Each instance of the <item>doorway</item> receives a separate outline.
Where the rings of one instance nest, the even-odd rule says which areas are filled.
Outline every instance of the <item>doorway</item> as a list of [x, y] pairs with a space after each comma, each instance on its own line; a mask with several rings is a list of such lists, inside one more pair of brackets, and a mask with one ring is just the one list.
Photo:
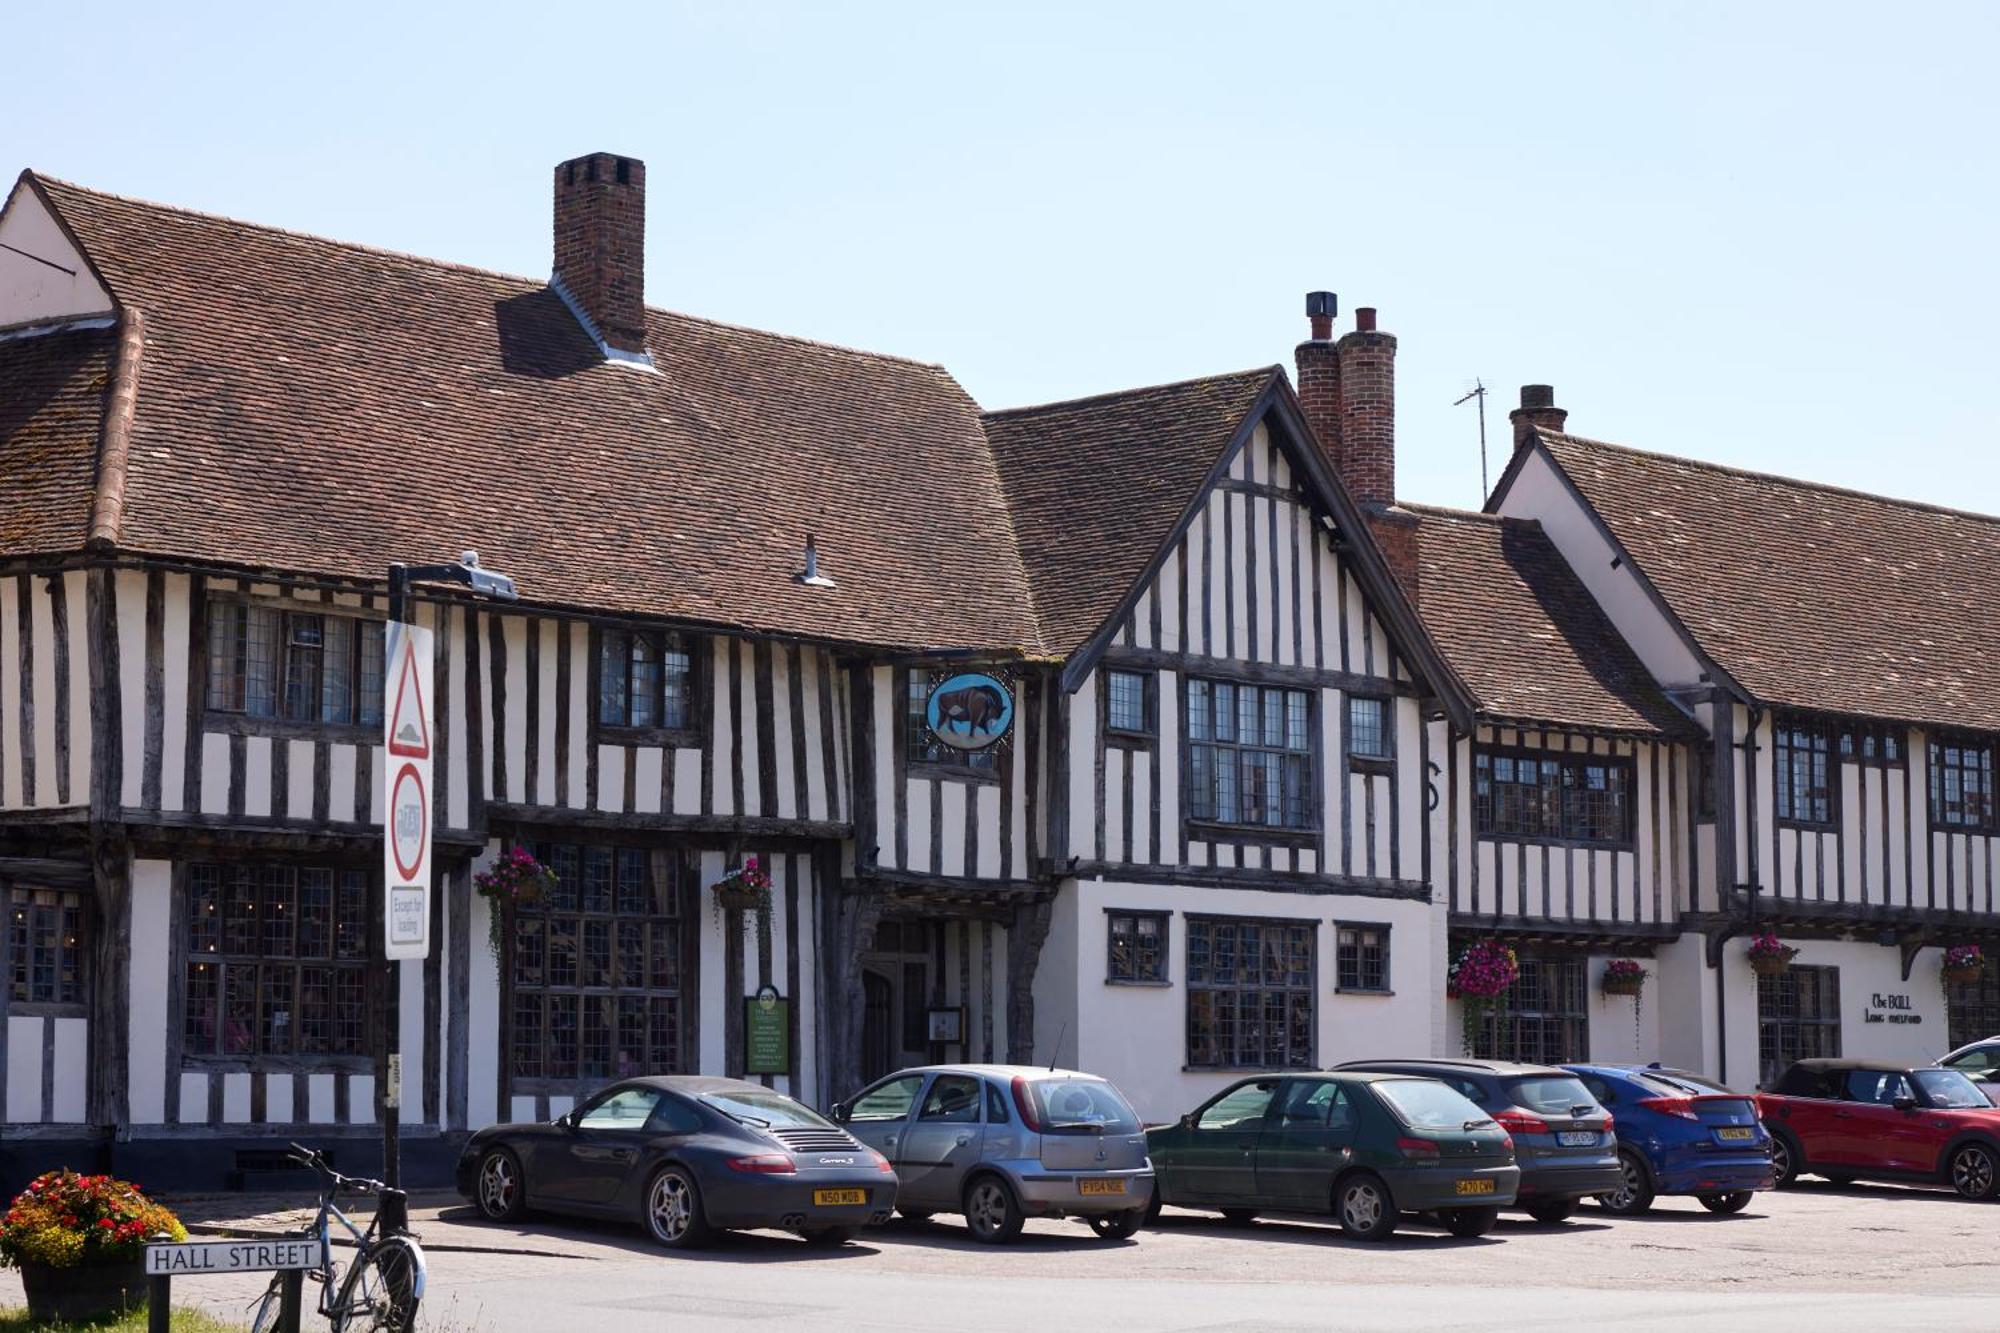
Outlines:
[[894, 1069], [891, 1035], [893, 1030], [895, 1004], [894, 986], [889, 978], [873, 970], [864, 970], [862, 978], [864, 995], [864, 1014], [862, 1030], [862, 1077], [864, 1084], [872, 1083]]
[[864, 1078], [869, 1082], [902, 1068], [931, 1063], [942, 1055], [928, 1040], [928, 1010], [938, 999], [933, 990], [943, 977], [938, 952], [942, 942], [934, 923], [914, 920], [887, 920], [879, 922], [873, 946], [862, 955], [864, 1006], [862, 1041], [862, 1058]]

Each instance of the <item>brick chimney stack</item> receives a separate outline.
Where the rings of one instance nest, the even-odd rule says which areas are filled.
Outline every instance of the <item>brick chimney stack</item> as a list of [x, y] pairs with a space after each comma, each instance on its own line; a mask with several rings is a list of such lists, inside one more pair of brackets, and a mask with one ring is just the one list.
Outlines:
[[1331, 336], [1336, 304], [1332, 293], [1314, 292], [1306, 297], [1311, 337], [1296, 348], [1299, 399], [1302, 411], [1342, 483], [1359, 508], [1398, 581], [1414, 602], [1420, 593], [1418, 516], [1395, 505], [1394, 377], [1395, 337], [1376, 328], [1376, 310], [1366, 307], [1355, 310], [1356, 328], [1335, 342]]
[[645, 168], [640, 160], [595, 152], [557, 165], [554, 177], [554, 278], [575, 311], [609, 352], [630, 360], [645, 358], [644, 243]]
[[1514, 444], [1517, 451], [1531, 443], [1533, 430], [1537, 428], [1558, 434], [1564, 430], [1567, 412], [1555, 405], [1553, 387], [1548, 385], [1522, 385], [1520, 391], [1520, 406], [1509, 413], [1513, 429]]

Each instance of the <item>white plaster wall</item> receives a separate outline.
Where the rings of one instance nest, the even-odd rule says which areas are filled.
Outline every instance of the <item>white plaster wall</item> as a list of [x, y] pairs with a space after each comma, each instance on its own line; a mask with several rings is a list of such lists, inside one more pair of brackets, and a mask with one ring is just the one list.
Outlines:
[[163, 860], [134, 860], [130, 880], [132, 923], [128, 980], [130, 1001], [127, 1080], [130, 1118], [136, 1124], [164, 1123], [167, 1032], [170, 989], [170, 950], [171, 864]]
[[0, 219], [0, 328], [109, 312], [113, 300], [34, 192], [23, 181], [16, 186]]
[[[1799, 950], [1794, 965], [1838, 966], [1841, 1015], [1841, 1056], [1851, 1058], [1884, 1059], [1918, 1065], [1930, 1063], [1949, 1050], [1945, 999], [1938, 975], [1939, 950], [1926, 949], [1916, 957], [1909, 980], [1902, 979], [1900, 951], [1896, 947], [1856, 941], [1786, 939]], [[1758, 1076], [1756, 978], [1749, 968], [1742, 940], [1731, 940], [1725, 948], [1723, 964], [1727, 993], [1728, 1069], [1731, 1084], [1740, 1087], [1752, 1086]], [[1872, 998], [1877, 994], [1908, 996], [1915, 1023], [1868, 1022]], [[1897, 1011], [1876, 1010], [1884, 1015]]]

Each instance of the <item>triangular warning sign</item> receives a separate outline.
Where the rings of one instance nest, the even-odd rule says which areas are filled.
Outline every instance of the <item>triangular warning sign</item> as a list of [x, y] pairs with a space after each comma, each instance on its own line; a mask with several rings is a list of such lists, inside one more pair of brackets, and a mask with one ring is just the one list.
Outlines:
[[394, 755], [417, 759], [428, 759], [431, 753], [431, 742], [425, 708], [414, 659], [414, 635], [406, 631], [400, 637], [402, 648], [399, 665], [395, 670], [396, 686], [388, 736], [388, 751]]

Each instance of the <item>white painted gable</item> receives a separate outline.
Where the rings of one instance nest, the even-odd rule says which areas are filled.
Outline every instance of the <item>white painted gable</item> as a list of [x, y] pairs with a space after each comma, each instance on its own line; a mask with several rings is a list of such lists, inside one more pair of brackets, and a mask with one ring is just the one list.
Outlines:
[[112, 299], [34, 190], [24, 181], [18, 182], [4, 212], [0, 214], [0, 329], [106, 314], [114, 308]]

